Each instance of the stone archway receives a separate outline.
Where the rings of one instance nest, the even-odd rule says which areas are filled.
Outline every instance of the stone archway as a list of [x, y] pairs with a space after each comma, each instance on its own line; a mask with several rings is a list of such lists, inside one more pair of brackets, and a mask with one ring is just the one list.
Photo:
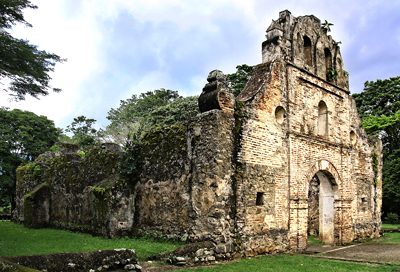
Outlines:
[[[335, 239], [334, 235], [335, 229], [335, 207], [334, 209], [335, 199], [339, 199], [338, 192], [338, 183], [340, 183], [340, 177], [335, 167], [330, 162], [322, 160], [315, 163], [308, 175], [309, 185], [309, 195], [308, 218], [308, 233], [313, 234], [313, 232], [319, 234], [319, 239], [327, 244], [335, 244]], [[314, 220], [311, 223], [310, 220]]]

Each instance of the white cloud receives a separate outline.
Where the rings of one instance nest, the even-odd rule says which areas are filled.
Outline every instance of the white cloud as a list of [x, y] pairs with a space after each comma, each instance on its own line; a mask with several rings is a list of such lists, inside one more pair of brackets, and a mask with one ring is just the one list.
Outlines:
[[[139, 93], [164, 87], [178, 91], [184, 95], [199, 94], [206, 81], [208, 72], [218, 68], [226, 73], [234, 73], [236, 65], [246, 63], [252, 65], [261, 62], [261, 43], [264, 39], [264, 34], [272, 19], [277, 20], [279, 11], [289, 9], [296, 16], [313, 14], [322, 20], [328, 20], [336, 25], [331, 29], [334, 40], [342, 41], [342, 53], [347, 68], [355, 56], [360, 56], [359, 49], [364, 48], [365, 52], [374, 52], [374, 48], [362, 43], [356, 32], [364, 27], [373, 29], [377, 22], [385, 21], [380, 12], [394, 8], [398, 9], [399, 5], [390, 1], [348, 1], [342, 0], [331, 2], [313, 0], [303, 1], [292, 0], [277, 2], [258, 0], [107, 0], [31, 0], [40, 7], [36, 10], [28, 10], [24, 12], [27, 21], [33, 24], [33, 28], [16, 27], [13, 34], [26, 39], [44, 49], [69, 59], [65, 64], [57, 64], [51, 85], [64, 89], [62, 93], [49, 95], [38, 100], [29, 98], [19, 104], [6, 102], [4, 93], [0, 95], [1, 105], [17, 107], [35, 112], [56, 121], [57, 126], [64, 127], [72, 121], [73, 117], [81, 115], [96, 119], [104, 123], [107, 113], [111, 107], [118, 107], [120, 99], [126, 99], [134, 93]], [[389, 46], [385, 42], [386, 35], [396, 36], [396, 42], [400, 42], [400, 33], [399, 26], [395, 25], [386, 33], [381, 33], [382, 46]], [[350, 81], [353, 85], [357, 72], [352, 67]], [[375, 67], [363, 67], [372, 71]]]

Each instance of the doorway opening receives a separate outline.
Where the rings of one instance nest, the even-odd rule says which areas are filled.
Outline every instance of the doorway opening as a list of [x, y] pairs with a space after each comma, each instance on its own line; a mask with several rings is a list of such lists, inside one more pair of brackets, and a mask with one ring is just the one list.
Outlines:
[[317, 172], [310, 181], [308, 196], [308, 234], [310, 239], [317, 240], [326, 244], [334, 244], [334, 203], [335, 195], [337, 192], [337, 186], [334, 177], [327, 171], [321, 171]]

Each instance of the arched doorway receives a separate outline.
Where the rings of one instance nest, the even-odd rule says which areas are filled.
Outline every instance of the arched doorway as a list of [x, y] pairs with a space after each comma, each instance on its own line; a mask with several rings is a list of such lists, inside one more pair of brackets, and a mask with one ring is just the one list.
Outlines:
[[308, 197], [308, 235], [319, 235], [319, 240], [320, 240], [327, 244], [335, 244], [335, 238], [334, 234], [335, 230], [335, 209], [334, 207], [335, 199], [338, 199], [338, 174], [335, 168], [327, 161], [320, 161], [313, 167], [312, 178], [310, 178]]

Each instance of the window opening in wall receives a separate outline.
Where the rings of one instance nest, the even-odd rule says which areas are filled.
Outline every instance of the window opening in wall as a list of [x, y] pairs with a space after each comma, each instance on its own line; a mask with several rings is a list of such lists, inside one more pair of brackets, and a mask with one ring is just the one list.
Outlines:
[[284, 118], [286, 117], [284, 108], [280, 106], [278, 106], [275, 111], [275, 115], [276, 121], [280, 124], [282, 124], [284, 122]]
[[357, 140], [356, 135], [354, 131], [351, 131], [350, 134], [350, 139], [351, 145], [354, 145], [356, 142], [356, 138]]
[[264, 203], [264, 193], [262, 192], [257, 192], [256, 205], [259, 206], [263, 205]]
[[328, 111], [326, 103], [324, 101], [320, 101], [318, 108], [318, 134], [322, 136], [327, 136], [328, 134]]
[[[327, 73], [328, 71], [329, 70], [327, 69], [332, 68], [332, 56], [330, 50], [327, 48], [326, 47], [324, 51], [325, 57], [325, 63]], [[325, 79], [329, 80], [328, 77]]]
[[311, 66], [312, 66], [312, 51], [311, 40], [306, 36], [304, 36], [304, 60], [306, 65]]

